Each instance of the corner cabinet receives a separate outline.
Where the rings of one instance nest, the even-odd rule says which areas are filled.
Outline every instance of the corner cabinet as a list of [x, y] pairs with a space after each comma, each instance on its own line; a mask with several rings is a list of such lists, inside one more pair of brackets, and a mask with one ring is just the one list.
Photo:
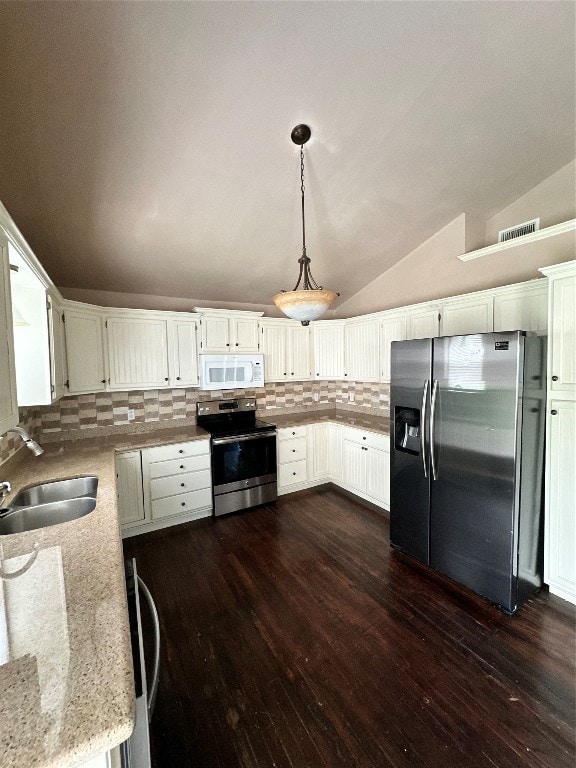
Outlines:
[[317, 380], [334, 379], [342, 379], [344, 375], [344, 345], [345, 323], [336, 321], [318, 321], [312, 323], [312, 330], [314, 365], [314, 373]]
[[545, 268], [540, 271], [547, 276], [549, 281], [549, 312], [546, 464], [545, 476], [545, 521], [544, 580], [549, 586], [550, 592], [576, 605], [576, 359], [576, 261]]
[[19, 419], [17, 399], [12, 314], [8, 253], [8, 242], [0, 229], [0, 435], [18, 424]]
[[379, 372], [380, 366], [379, 357], [380, 353], [379, 338], [379, 318], [357, 318], [346, 323], [345, 328], [345, 364], [344, 377], [351, 381], [375, 382], [379, 381]]

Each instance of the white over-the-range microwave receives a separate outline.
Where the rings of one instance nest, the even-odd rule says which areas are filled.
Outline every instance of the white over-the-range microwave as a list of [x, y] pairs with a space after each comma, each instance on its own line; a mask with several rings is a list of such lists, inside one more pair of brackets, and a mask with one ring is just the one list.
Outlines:
[[248, 355], [237, 354], [239, 355], [200, 355], [200, 389], [207, 390], [225, 390], [241, 388], [255, 388], [264, 386], [264, 362], [262, 354]]

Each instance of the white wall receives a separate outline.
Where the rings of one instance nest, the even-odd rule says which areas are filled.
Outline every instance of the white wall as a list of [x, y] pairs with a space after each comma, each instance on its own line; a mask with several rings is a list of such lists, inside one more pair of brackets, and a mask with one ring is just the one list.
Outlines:
[[576, 217], [576, 188], [575, 184], [576, 162], [572, 161], [486, 222], [483, 243], [481, 239], [482, 229], [477, 219], [463, 213], [336, 309], [336, 317], [349, 317], [376, 311], [499, 286], [541, 277], [537, 268], [574, 259], [576, 255], [575, 238], [564, 238], [561, 243], [551, 239], [538, 242], [529, 247], [520, 246], [495, 254], [467, 262], [458, 261], [458, 256], [472, 249], [496, 242], [498, 230], [541, 216], [541, 228]]

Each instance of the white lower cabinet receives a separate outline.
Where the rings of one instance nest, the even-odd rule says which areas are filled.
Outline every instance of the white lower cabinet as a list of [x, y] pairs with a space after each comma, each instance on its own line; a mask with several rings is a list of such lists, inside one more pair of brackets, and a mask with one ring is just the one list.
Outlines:
[[210, 462], [210, 445], [208, 439], [143, 449], [118, 454], [116, 460], [117, 493], [119, 514], [123, 537], [126, 537], [207, 516], [212, 513], [212, 488]]
[[548, 423], [547, 474], [545, 516], [545, 570], [544, 579], [552, 593], [576, 604], [576, 406], [576, 402], [568, 400], [551, 400], [549, 404]]
[[279, 428], [278, 433], [278, 491], [280, 495], [330, 481], [381, 507], [389, 509], [389, 439], [386, 435], [328, 422], [290, 428]]

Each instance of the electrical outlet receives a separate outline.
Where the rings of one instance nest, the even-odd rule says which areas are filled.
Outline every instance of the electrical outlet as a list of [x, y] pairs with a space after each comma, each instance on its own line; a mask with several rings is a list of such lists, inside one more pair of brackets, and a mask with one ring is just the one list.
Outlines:
[[313, 395], [313, 400], [316, 402], [320, 401], [319, 400], [319, 394], [318, 392], [314, 392]]
[[134, 409], [128, 409], [127, 412], [127, 417], [128, 421], [132, 421], [136, 418], [135, 417]]
[[353, 402], [355, 401], [355, 397], [353, 392], [350, 392], [349, 395], [349, 402]]

